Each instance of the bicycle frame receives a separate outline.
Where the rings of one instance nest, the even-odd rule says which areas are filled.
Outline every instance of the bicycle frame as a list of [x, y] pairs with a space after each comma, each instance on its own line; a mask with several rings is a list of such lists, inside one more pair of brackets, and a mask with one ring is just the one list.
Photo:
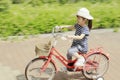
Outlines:
[[[89, 53], [83, 54], [79, 52], [77, 53], [81, 55], [85, 58], [84, 66], [83, 67], [79, 66], [81, 67], [75, 67], [74, 64], [77, 60], [78, 59], [71, 60], [67, 60], [67, 58], [63, 56], [62, 55], [55, 47], [56, 43], [57, 43], [57, 39], [62, 36], [62, 35], [58, 33], [59, 34], [54, 34], [55, 28], [53, 28], [52, 35], [53, 33], [53, 38], [49, 46], [49, 49], [46, 50], [49, 50], [48, 55], [46, 56], [40, 56], [36, 58], [35, 58], [29, 62], [25, 69], [25, 76], [27, 80], [29, 80], [29, 78], [34, 77], [34, 71], [38, 72], [42, 75], [42, 73], [45, 73], [45, 74], [43, 74], [43, 76], [46, 74], [50, 74], [48, 77], [49, 79], [47, 80], [52, 80], [53, 76], [59, 71], [56, 63], [54, 59], [55, 58], [60, 61], [60, 63], [64, 65], [67, 69], [65, 69], [65, 71], [72, 71], [77, 72], [81, 71], [84, 76], [89, 79], [98, 79], [96, 80], [100, 79], [98, 78], [104, 75], [107, 70], [109, 66], [109, 55], [104, 53], [102, 49], [100, 48], [90, 49]], [[32, 64], [33, 63], [39, 64], [39, 65], [31, 67], [30, 67]], [[37, 61], [44, 61], [41, 63], [37, 63]], [[63, 35], [63, 39], [62, 37], [61, 39], [65, 40]], [[31, 73], [33, 72], [33, 75], [32, 77], [32, 74], [28, 74]], [[42, 49], [40, 53], [41, 55], [42, 53]], [[100, 73], [98, 69], [102, 70], [101, 72], [100, 70]], [[35, 77], [39, 77], [37, 76], [39, 75], [36, 76]], [[44, 51], [46, 52], [48, 51]], [[70, 66], [69, 64], [70, 62]], [[39, 69], [39, 71], [37, 70]], [[64, 71], [64, 69], [62, 70]], [[52, 74], [52, 78], [51, 76]], [[37, 55], [37, 52], [36, 53]]]
[[[51, 62], [54, 64], [56, 71], [58, 71], [57, 67], [54, 60], [52, 58], [53, 56], [57, 57], [55, 58], [58, 59], [62, 64], [68, 68], [74, 69], [75, 68], [73, 64], [73, 66], [69, 66], [68, 63], [73, 63], [74, 64], [77, 59], [72, 60], [68, 60], [64, 57], [60, 54], [62, 53], [60, 53], [56, 50], [54, 46], [56, 45], [56, 37], [54, 33], [54, 32], [55, 31], [53, 27], [52, 33], [54, 38], [54, 44], [52, 45], [50, 50], [48, 56], [39, 56], [39, 58], [47, 59], [46, 63], [45, 64], [44, 66], [43, 64], [43, 70], [45, 70], [46, 69], [48, 64]], [[83, 54], [79, 53], [81, 55], [86, 59], [84, 60], [88, 59], [86, 58], [95, 53], [96, 53], [104, 55], [108, 58], [109, 61], [109, 59], [108, 55], [104, 54], [102, 50], [100, 49], [102, 48], [98, 48], [96, 49], [91, 49], [87, 54]], [[81, 70], [82, 70], [82, 68], [78, 69]]]
[[[43, 71], [48, 67], [46, 66], [50, 63], [48, 62], [52, 62], [54, 65], [56, 69], [57, 72], [58, 70], [58, 69], [56, 65], [54, 60], [52, 58], [53, 56], [57, 57], [55, 58], [58, 59], [62, 64], [68, 68], [70, 68], [74, 69], [75, 68], [73, 64], [73, 66], [66, 65], [69, 63], [76, 63], [74, 62], [78, 59], [70, 60], [68, 60], [64, 57], [61, 55], [62, 54], [58, 52], [54, 46], [52, 46], [49, 52], [49, 55], [47, 56], [39, 56], [39, 58], [43, 58], [48, 59], [45, 64], [44, 66], [43, 64]], [[93, 54], [96, 53], [103, 55], [105, 55], [109, 60], [109, 57], [105, 54], [103, 54], [102, 49], [101, 51], [99, 47], [98, 49], [94, 50], [93, 49], [89, 52], [86, 54], [79, 54], [83, 56], [84, 56], [85, 59], [88, 59], [86, 58]], [[81, 68], [80, 68], [79, 71], [83, 69]]]
[[62, 64], [68, 68], [74, 68], [74, 66], [68, 66], [67, 63], [71, 62], [75, 62], [76, 60], [77, 59], [73, 60], [68, 60], [59, 53], [55, 48], [55, 47], [52, 46], [52, 47], [48, 56], [39, 56], [39, 58], [45, 58], [49, 60], [45, 63], [43, 71], [44, 69], [45, 71], [45, 69], [49, 63], [50, 61], [54, 64], [57, 71], [58, 71], [57, 67], [54, 60], [52, 58], [53, 56], [57, 57], [55, 58], [58, 59]]

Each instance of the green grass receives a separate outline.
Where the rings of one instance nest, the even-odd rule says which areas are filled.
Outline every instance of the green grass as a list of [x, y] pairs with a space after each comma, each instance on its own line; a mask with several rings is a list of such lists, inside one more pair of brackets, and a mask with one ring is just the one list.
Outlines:
[[87, 2], [82, 1], [77, 3], [64, 4], [64, 5], [56, 3], [52, 4], [44, 4], [40, 6], [34, 6], [26, 4], [11, 4], [8, 10], [3, 12], [0, 12], [0, 37], [14, 36], [25, 35], [32, 35], [36, 34], [47, 33], [51, 32], [52, 27], [53, 27], [57, 25], [74, 25], [75, 21], [76, 23], [76, 18], [75, 16], [78, 9], [82, 7], [85, 7], [89, 9], [91, 13], [94, 17], [93, 24], [93, 28], [116, 28], [120, 27], [120, 9], [119, 11], [120, 5], [119, 7], [120, 1], [116, 0], [116, 1], [100, 3], [100, 2], [95, 3]]

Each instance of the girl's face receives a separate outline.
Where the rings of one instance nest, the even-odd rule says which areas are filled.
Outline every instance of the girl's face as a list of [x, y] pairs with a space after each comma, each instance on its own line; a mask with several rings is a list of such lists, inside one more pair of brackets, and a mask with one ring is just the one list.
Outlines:
[[81, 26], [87, 25], [86, 24], [87, 19], [80, 16], [77, 16], [77, 23]]

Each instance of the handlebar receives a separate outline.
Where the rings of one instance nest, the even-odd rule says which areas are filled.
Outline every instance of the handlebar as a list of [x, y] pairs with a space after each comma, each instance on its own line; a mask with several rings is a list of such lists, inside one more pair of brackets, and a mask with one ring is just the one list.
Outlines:
[[57, 42], [57, 39], [67, 40], [65, 33], [63, 36], [63, 33], [59, 33], [62, 32], [60, 28], [59, 30], [57, 26], [57, 29], [56, 26], [54, 27], [53, 27], [52, 31], [52, 35], [54, 40], [53, 41], [53, 46], [55, 46]]
[[[53, 27], [52, 32], [53, 37], [56, 39], [59, 37], [61, 37], [62, 40], [67, 40], [66, 36], [67, 35], [63, 34], [61, 28], [59, 31], [58, 28], [55, 27], [57, 26]], [[55, 32], [56, 32], [56, 33], [55, 34]], [[61, 32], [61, 33], [60, 34], [60, 32]]]

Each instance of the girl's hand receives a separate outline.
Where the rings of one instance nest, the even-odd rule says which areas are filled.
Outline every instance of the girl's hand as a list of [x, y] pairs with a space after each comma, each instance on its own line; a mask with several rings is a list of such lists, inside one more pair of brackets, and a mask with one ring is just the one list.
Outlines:
[[72, 35], [67, 35], [66, 37], [69, 39], [74, 39], [74, 36]]
[[62, 27], [60, 26], [55, 26], [55, 31], [61, 31], [62, 29]]

